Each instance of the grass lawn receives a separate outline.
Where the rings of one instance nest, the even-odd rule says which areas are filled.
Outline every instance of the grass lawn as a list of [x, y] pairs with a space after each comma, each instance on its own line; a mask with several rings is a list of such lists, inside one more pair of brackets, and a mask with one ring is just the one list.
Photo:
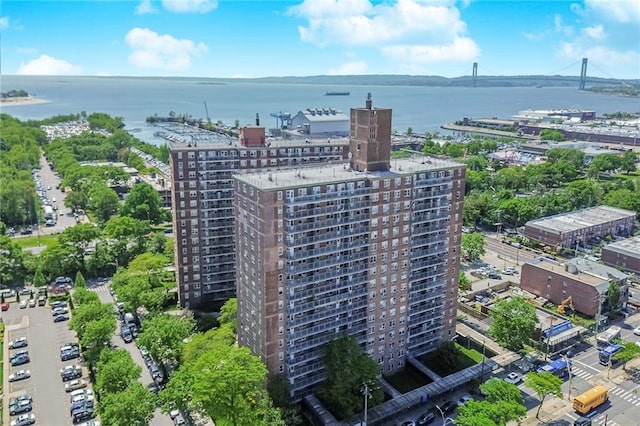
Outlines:
[[[479, 352], [473, 349], [468, 349], [463, 346], [456, 343], [456, 347], [464, 354], [469, 358], [476, 362], [477, 363], [481, 363], [482, 361], [482, 354]], [[485, 353], [485, 357], [486, 359], [486, 355]]]
[[385, 380], [391, 384], [394, 388], [403, 394], [432, 382], [432, 381], [413, 369], [409, 365], [402, 371], [400, 371], [390, 376], [385, 376]]
[[26, 248], [35, 247], [42, 245], [49, 247], [58, 243], [58, 234], [51, 235], [42, 235], [39, 237], [36, 235], [32, 235], [28, 237], [15, 238], [11, 240], [15, 242], [22, 248]]

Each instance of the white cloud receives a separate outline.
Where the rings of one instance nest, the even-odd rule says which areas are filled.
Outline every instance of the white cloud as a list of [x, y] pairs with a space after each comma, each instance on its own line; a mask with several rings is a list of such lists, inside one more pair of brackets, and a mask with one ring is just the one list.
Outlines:
[[179, 13], [207, 13], [216, 9], [218, 5], [217, 0], [162, 0], [162, 3], [165, 9], [172, 12]]
[[158, 10], [152, 5], [151, 0], [141, 0], [143, 1], [137, 5], [135, 13], [138, 14], [153, 14], [158, 13]]
[[51, 57], [43, 54], [39, 57], [26, 63], [21, 63], [17, 72], [20, 75], [76, 75], [81, 73], [82, 71], [81, 67], [76, 66], [64, 60]]
[[585, 8], [593, 10], [597, 15], [622, 23], [640, 23], [640, 1], [636, 0], [585, 0]]
[[559, 15], [555, 15], [554, 18], [555, 29], [557, 33], [558, 32], [562, 33], [567, 36], [571, 36], [574, 32], [574, 30], [571, 26], [567, 25], [565, 25], [561, 16]]
[[202, 43], [196, 43], [187, 39], [177, 39], [168, 34], [162, 35], [146, 28], [134, 28], [127, 33], [125, 37], [126, 44], [133, 50], [129, 57], [129, 61], [135, 66], [139, 68], [151, 68], [169, 70], [182, 70], [186, 69], [190, 66], [192, 57], [204, 54], [208, 49], [206, 45]]
[[3, 16], [4, 17], [0, 17], [0, 31], [3, 30], [5, 30], [9, 28], [9, 17]]
[[605, 38], [606, 37], [603, 26], [601, 25], [596, 25], [598, 26], [587, 27], [582, 29], [582, 32], [587, 36], [592, 39], [597, 40], [601, 40]]
[[522, 34], [524, 38], [530, 41], [539, 41], [543, 40], [546, 34], [543, 32], [534, 33], [530, 32], [526, 32]]
[[387, 46], [382, 49], [385, 54], [392, 58], [401, 59], [409, 59], [409, 62], [415, 65], [439, 62], [458, 61], [468, 61], [478, 56], [480, 52], [478, 47], [471, 39], [465, 38], [457, 38], [451, 44], [435, 46], [415, 45], [408, 46], [404, 45]]
[[361, 61], [356, 61], [352, 62], [343, 63], [339, 68], [335, 69], [330, 69], [327, 75], [361, 75], [368, 74], [368, 67], [366, 63]]
[[[297, 27], [302, 41], [320, 46], [335, 44], [341, 46], [366, 46], [376, 48], [396, 61], [400, 61], [399, 65], [454, 60], [461, 58], [468, 59], [480, 50], [472, 39], [466, 36], [466, 23], [462, 21], [454, 0], [396, 0], [373, 4], [368, 0], [304, 0], [301, 4], [289, 8], [287, 13], [306, 20], [308, 24]], [[418, 53], [419, 58], [411, 57]], [[453, 52], [446, 51], [453, 48]]]
[[591, 46], [586, 48], [577, 43], [572, 43], [566, 42], [561, 45], [560, 56], [572, 60], [577, 60], [583, 58], [589, 58], [589, 61], [597, 64], [608, 64], [615, 65], [616, 68], [623, 68], [628, 65], [637, 67], [637, 64], [640, 63], [640, 52], [632, 50], [623, 51], [619, 51], [601, 46]]
[[15, 49], [18, 54], [27, 55], [34, 55], [38, 54], [38, 49], [31, 47], [19, 47]]
[[342, 1], [338, 0], [306, 0], [301, 5], [290, 8], [289, 12], [309, 20], [308, 26], [299, 26], [299, 32], [303, 41], [321, 45], [335, 42], [340, 44], [363, 45], [377, 45], [381, 43], [400, 42], [410, 39], [420, 38], [438, 42], [442, 40], [449, 40], [466, 30], [466, 24], [460, 20], [459, 10], [442, 2], [421, 3], [415, 0], [399, 0], [393, 4], [385, 3], [374, 6], [367, 0]]

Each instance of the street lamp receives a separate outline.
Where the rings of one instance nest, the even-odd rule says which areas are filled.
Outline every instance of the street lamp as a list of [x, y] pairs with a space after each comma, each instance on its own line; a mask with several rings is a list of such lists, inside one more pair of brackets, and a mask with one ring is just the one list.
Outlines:
[[571, 394], [573, 377], [569, 358], [565, 355], [563, 357], [566, 363], [567, 373], [568, 371], [569, 377], [569, 385], [568, 396], [568, 400], [571, 400]]
[[482, 354], [481, 376], [481, 383], [484, 383], [484, 377], [485, 359], [485, 349], [486, 339], [483, 339]]
[[372, 398], [372, 395], [370, 391], [369, 387], [367, 383], [363, 383], [363, 387], [361, 389], [361, 393], [363, 394], [364, 398], [364, 425], [366, 426], [367, 424], [368, 401], [368, 399]]

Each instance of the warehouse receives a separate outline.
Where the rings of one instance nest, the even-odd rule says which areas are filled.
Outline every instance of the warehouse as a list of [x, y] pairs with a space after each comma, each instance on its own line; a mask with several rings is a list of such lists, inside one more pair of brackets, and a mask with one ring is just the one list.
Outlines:
[[304, 134], [312, 136], [326, 136], [343, 137], [349, 135], [350, 119], [341, 111], [330, 108], [307, 108], [306, 110], [298, 112], [290, 121], [292, 130], [297, 130]]

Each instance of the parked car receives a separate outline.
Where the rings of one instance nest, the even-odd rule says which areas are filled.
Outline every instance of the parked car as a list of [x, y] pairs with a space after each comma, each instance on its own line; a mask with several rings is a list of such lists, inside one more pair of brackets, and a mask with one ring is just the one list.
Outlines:
[[68, 309], [65, 307], [57, 307], [52, 309], [52, 315], [54, 316], [63, 315], [68, 313]]
[[72, 422], [77, 423], [81, 421], [88, 420], [92, 419], [94, 417], [94, 413], [93, 409], [90, 410], [86, 409], [82, 409], [76, 411], [71, 414]]
[[70, 381], [65, 384], [65, 392], [69, 393], [75, 390], [82, 389], [87, 387], [87, 383], [85, 380], [81, 379], [75, 379], [71, 381]]
[[25, 394], [14, 398], [11, 398], [9, 401], [9, 405], [13, 405], [22, 401], [27, 401], [31, 403], [32, 403], [32, 396], [28, 394]]
[[29, 295], [31, 294], [31, 290], [28, 288], [23, 288], [19, 290], [19, 294], [22, 295]]
[[54, 323], [63, 322], [63, 321], [67, 321], [71, 318], [69, 316], [65, 314], [61, 314], [54, 317]]
[[504, 380], [508, 383], [510, 383], [516, 385], [522, 381], [522, 375], [521, 377], [518, 373], [512, 372], [513, 373], [509, 373], [508, 375]]
[[9, 344], [9, 349], [15, 349], [24, 347], [28, 346], [28, 341], [26, 337], [21, 337], [19, 338], [13, 339]]
[[439, 406], [440, 410], [445, 414], [446, 414], [454, 410], [455, 409], [455, 405], [450, 401], [446, 401], [443, 405]]
[[121, 328], [121, 336], [125, 343], [131, 343], [133, 340], [133, 335], [129, 327], [127, 327], [123, 325]]
[[3, 311], [8, 311], [10, 306], [8, 302], [4, 302], [0, 304], [0, 309]]
[[175, 426], [182, 426], [186, 425], [186, 422], [182, 414], [178, 414], [173, 420]]
[[11, 366], [17, 366], [29, 363], [30, 359], [28, 353], [23, 353], [25, 354], [20, 354], [11, 358], [10, 361]]
[[634, 329], [633, 332], [636, 335], [640, 335], [640, 325]]
[[73, 359], [81, 357], [80, 356], [80, 351], [78, 347], [64, 346], [61, 350], [60, 352], [61, 360], [65, 361]]
[[32, 411], [32, 405], [31, 401], [30, 401], [22, 400], [24, 401], [19, 401], [14, 404], [10, 405], [9, 406], [9, 412], [11, 416], [14, 416], [20, 414], [26, 413]]
[[27, 301], [25, 300], [21, 300], [19, 304], [19, 308], [22, 309], [26, 309], [27, 307]]
[[36, 419], [34, 414], [32, 413], [27, 413], [29, 414], [24, 414], [17, 417], [10, 422], [10, 426], [26, 426], [35, 424]]
[[13, 382], [22, 380], [27, 379], [31, 377], [31, 374], [29, 370], [19, 370], [9, 375], [9, 379], [8, 377], [9, 382]]
[[416, 424], [419, 426], [423, 426], [429, 424], [434, 421], [436, 417], [434, 413], [430, 411], [421, 415], [417, 420]]
[[463, 405], [469, 401], [473, 399], [470, 395], [466, 394], [465, 394], [456, 402], [456, 406], [459, 407]]
[[34, 299], [30, 299], [28, 302], [28, 307], [31, 308], [36, 307], [36, 300]]

